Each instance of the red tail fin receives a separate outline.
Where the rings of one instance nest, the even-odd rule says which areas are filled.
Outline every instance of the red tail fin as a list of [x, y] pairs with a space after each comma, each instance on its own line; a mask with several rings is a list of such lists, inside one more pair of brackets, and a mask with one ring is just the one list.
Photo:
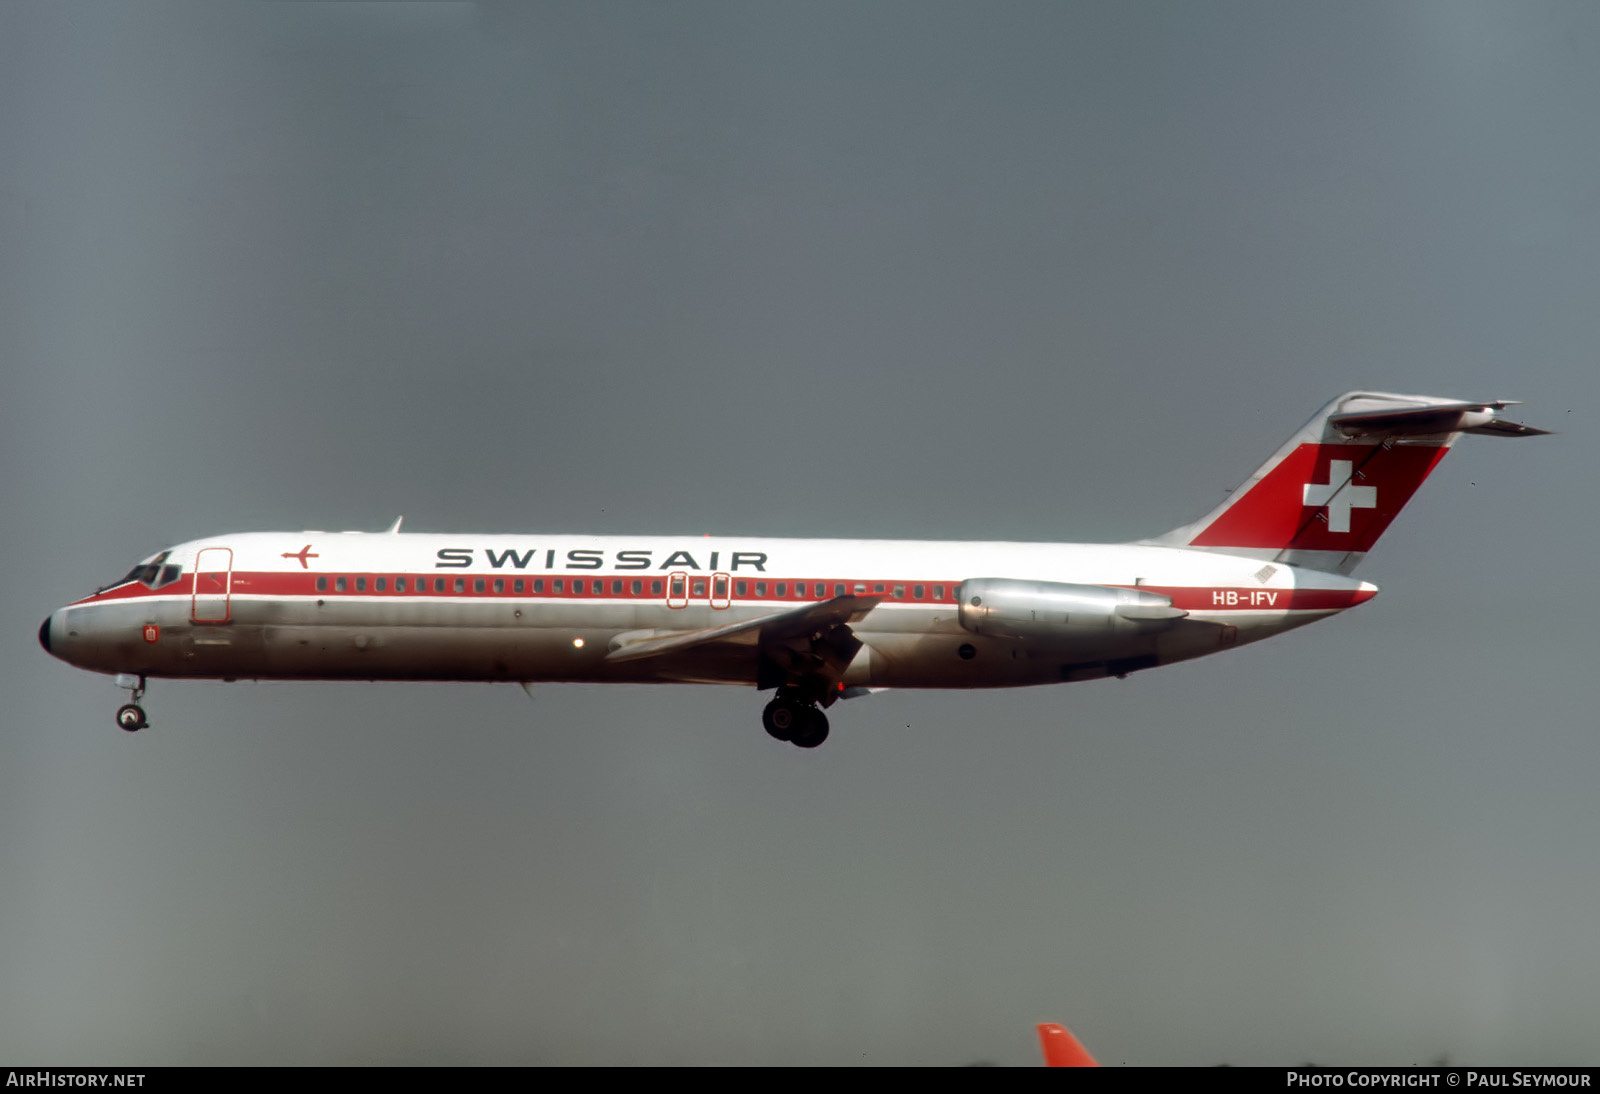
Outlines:
[[1372, 546], [1463, 432], [1518, 436], [1545, 432], [1497, 418], [1505, 403], [1467, 403], [1431, 397], [1351, 391], [1325, 406], [1240, 488], [1205, 518], [1151, 541], [1161, 544], [1204, 548], [1348, 573]]
[[1099, 1065], [1068, 1030], [1060, 1024], [1047, 1023], [1036, 1026], [1046, 1066], [1055, 1067], [1093, 1067]]
[[1352, 552], [1367, 552], [1447, 452], [1447, 444], [1408, 446], [1301, 443], [1191, 539], [1191, 545]]

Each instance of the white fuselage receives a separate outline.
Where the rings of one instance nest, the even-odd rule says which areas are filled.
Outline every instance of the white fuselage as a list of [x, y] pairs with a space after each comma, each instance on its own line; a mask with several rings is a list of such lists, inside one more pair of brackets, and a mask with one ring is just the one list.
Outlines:
[[[751, 537], [595, 537], [302, 532], [234, 534], [181, 544], [163, 555], [172, 580], [127, 580], [57, 611], [40, 630], [51, 653], [85, 669], [160, 677], [759, 683], [758, 645], [710, 642], [655, 658], [607, 659], [622, 643], [653, 636], [695, 632], [786, 612], [845, 595], [883, 598], [850, 627], [860, 642], [838, 687], [997, 687], [1093, 678], [1189, 659], [1274, 635], [1363, 602], [1377, 588], [1346, 576], [1212, 551], [1145, 545], [771, 539]], [[1036, 633], [984, 634], [962, 615], [963, 584], [981, 578], [1132, 589], [1167, 598], [1183, 618]]]

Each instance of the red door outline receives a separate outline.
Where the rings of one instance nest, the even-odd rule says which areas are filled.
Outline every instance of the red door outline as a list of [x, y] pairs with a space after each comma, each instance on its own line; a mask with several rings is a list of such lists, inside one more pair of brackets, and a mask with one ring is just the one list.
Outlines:
[[206, 547], [197, 553], [191, 606], [192, 622], [204, 624], [218, 624], [231, 622], [231, 576], [232, 550], [224, 547]]

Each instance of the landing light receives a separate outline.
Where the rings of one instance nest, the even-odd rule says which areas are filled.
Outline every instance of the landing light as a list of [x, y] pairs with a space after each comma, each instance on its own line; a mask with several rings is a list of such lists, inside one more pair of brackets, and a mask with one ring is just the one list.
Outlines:
[[574, 648], [581, 649], [584, 645], [584, 639], [581, 637], [575, 637], [572, 642]]

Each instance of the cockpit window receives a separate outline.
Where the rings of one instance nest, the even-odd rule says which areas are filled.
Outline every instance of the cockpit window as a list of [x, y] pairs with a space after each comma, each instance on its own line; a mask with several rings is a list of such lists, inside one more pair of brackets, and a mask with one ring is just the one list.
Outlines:
[[152, 589], [163, 587], [177, 581], [182, 572], [182, 566], [175, 564], [165, 564], [171, 551], [164, 551], [150, 559], [137, 565], [107, 589], [133, 581], [138, 581]]

